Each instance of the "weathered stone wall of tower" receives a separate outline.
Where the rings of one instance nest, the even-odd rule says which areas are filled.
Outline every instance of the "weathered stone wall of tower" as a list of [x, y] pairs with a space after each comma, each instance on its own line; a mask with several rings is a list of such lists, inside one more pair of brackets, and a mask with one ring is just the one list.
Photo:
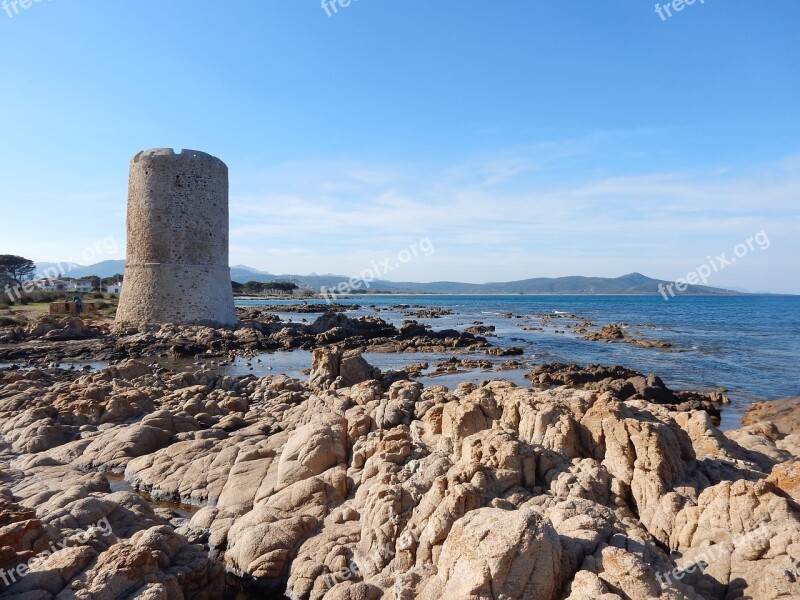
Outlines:
[[222, 161], [206, 153], [188, 150], [176, 153], [171, 149], [154, 149], [138, 153], [131, 161], [130, 167], [127, 222], [127, 258], [124, 281], [116, 321], [135, 324], [158, 323], [233, 325], [237, 322], [232, 294], [228, 256], [228, 168]]

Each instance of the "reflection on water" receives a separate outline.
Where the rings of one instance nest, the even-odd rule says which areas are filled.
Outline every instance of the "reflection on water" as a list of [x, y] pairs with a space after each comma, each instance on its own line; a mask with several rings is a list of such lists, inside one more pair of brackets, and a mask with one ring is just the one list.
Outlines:
[[[260, 584], [256, 582], [247, 581], [227, 571], [225, 577], [225, 600], [285, 600], [285, 585], [277, 588], [273, 585]], [[129, 482], [125, 480], [123, 474], [113, 473], [103, 473], [109, 483], [111, 493], [123, 491], [136, 494], [143, 498], [153, 509], [167, 509], [176, 515], [179, 521], [188, 521], [201, 507], [157, 500], [145, 492], [136, 490]], [[182, 524], [173, 519], [169, 519], [174, 527]]]
[[[225, 600], [285, 600], [285, 586], [276, 587], [274, 585], [245, 580], [227, 571], [225, 577]], [[194, 514], [201, 508], [199, 507], [157, 500], [145, 492], [136, 490], [124, 478], [123, 474], [105, 473], [112, 493], [122, 491], [133, 493], [139, 495], [154, 509], [167, 509], [177, 516], [177, 520], [170, 519], [171, 524], [176, 527], [191, 519]]]
[[25, 370], [25, 371], [34, 370], [45, 370], [49, 368], [58, 368], [73, 371], [94, 371], [101, 370], [109, 366], [110, 362], [100, 361], [65, 361], [61, 362], [54, 362], [47, 365], [35, 364], [33, 365], [22, 362], [12, 363], [4, 363], [0, 362], [0, 369]]
[[[436, 365], [455, 356], [459, 359], [488, 360], [496, 367], [507, 361], [507, 357], [488, 356], [482, 351], [459, 354], [415, 352], [396, 353], [364, 352], [363, 356], [368, 363], [385, 373], [391, 370], [400, 370], [412, 364], [428, 363], [429, 367], [418, 380], [427, 385], [441, 384], [450, 386], [465, 381], [479, 383], [487, 379], [496, 378], [507, 379], [521, 385], [526, 385], [524, 375], [531, 367], [533, 357], [513, 357], [525, 364], [525, 368], [506, 371], [489, 371], [481, 369], [467, 369], [459, 367], [460, 374], [431, 375]], [[310, 351], [295, 350], [287, 352], [272, 352], [258, 354], [250, 358], [237, 357], [232, 359], [222, 359], [220, 363], [214, 360], [180, 359], [159, 359], [158, 364], [165, 368], [180, 371], [205, 368], [219, 375], [237, 377], [251, 375], [258, 377], [282, 374], [301, 380], [305, 380], [312, 365], [312, 355]]]
[[[796, 367], [796, 358], [800, 353], [800, 298], [779, 296], [679, 297], [665, 303], [660, 296], [529, 296], [525, 295], [457, 296], [438, 295], [378, 296], [336, 299], [341, 304], [353, 304], [348, 316], [376, 315], [398, 326], [411, 317], [435, 329], [463, 329], [478, 322], [495, 327], [495, 335], [488, 338], [494, 345], [523, 347], [526, 366], [554, 362], [617, 365], [659, 375], [670, 388], [701, 391], [724, 387], [733, 404], [722, 412], [722, 429], [738, 427], [740, 414], [754, 401], [800, 395], [800, 371]], [[281, 374], [304, 380], [312, 363], [309, 351], [262, 353], [252, 358], [158, 359], [161, 366], [180, 371], [207, 368], [218, 374], [235, 377], [251, 375], [258, 377]], [[670, 342], [682, 352], [667, 352], [585, 340], [575, 335], [535, 329], [541, 324], [538, 315], [575, 314], [599, 324], [626, 322], [643, 331], [643, 336]], [[420, 380], [426, 384], [442, 384], [452, 388], [460, 382], [502, 378], [525, 386], [524, 370], [487, 372], [480, 370], [432, 377], [428, 369]], [[430, 367], [449, 358], [449, 354], [408, 353], [396, 354], [366, 353], [367, 361], [382, 370], [399, 369], [411, 363], [429, 362]], [[446, 308], [453, 312], [438, 318], [415, 318], [411, 314], [418, 306]], [[61, 363], [62, 368], [96, 370], [108, 366], [101, 362]], [[280, 318], [311, 322], [320, 315], [280, 312]], [[295, 301], [241, 301], [250, 306], [293, 303]], [[457, 354], [460, 358], [488, 357], [474, 354]], [[0, 368], [12, 367], [6, 362]]]
[[300, 379], [304, 377], [304, 370], [310, 369], [312, 362], [311, 352], [304, 350], [269, 352], [258, 354], [250, 358], [239, 357], [227, 358], [212, 357], [200, 359], [194, 358], [160, 358], [155, 362], [164, 368], [176, 371], [207, 369], [218, 375], [236, 377], [251, 375], [258, 377], [281, 374]]
[[[519, 345], [536, 365], [549, 362], [620, 365], [647, 373], [657, 373], [671, 389], [707, 390], [724, 387], [733, 404], [722, 412], [722, 429], [738, 427], [740, 414], [755, 400], [774, 399], [800, 395], [800, 371], [796, 367], [796, 358], [800, 353], [800, 296], [682, 296], [665, 303], [660, 296], [440, 295], [373, 295], [337, 299], [338, 304], [360, 304], [346, 313], [352, 317], [373, 314], [399, 326], [417, 306], [447, 308], [454, 312], [439, 318], [416, 318], [438, 330], [450, 328], [461, 329], [477, 321], [496, 326], [496, 337], [488, 338], [495, 346]], [[664, 352], [634, 347], [628, 344], [610, 344], [585, 340], [570, 334], [557, 334], [550, 330], [526, 330], [522, 327], [540, 325], [538, 314], [575, 314], [599, 324], [626, 322], [642, 330], [643, 336], [670, 342], [682, 352]], [[446, 376], [449, 385], [468, 379]], [[515, 376], [510, 372], [491, 375], [514, 380]], [[472, 372], [469, 380], [489, 378]], [[273, 303], [263, 300], [250, 305]], [[522, 320], [507, 315], [522, 315]]]
[[431, 376], [423, 376], [416, 379], [425, 386], [442, 385], [453, 391], [460, 383], [468, 382], [480, 385], [484, 382], [495, 380], [502, 380], [509, 381], [521, 387], [528, 387], [531, 383], [524, 377], [529, 368], [521, 369], [502, 371], [468, 370], [462, 373], [447, 374]]
[[146, 492], [135, 489], [129, 482], [125, 480], [123, 474], [111, 473], [103, 473], [109, 483], [111, 493], [123, 491], [136, 494], [143, 498], [153, 509], [157, 508], [168, 509], [183, 519], [190, 519], [201, 507], [183, 504], [176, 502], [171, 502], [155, 499]]

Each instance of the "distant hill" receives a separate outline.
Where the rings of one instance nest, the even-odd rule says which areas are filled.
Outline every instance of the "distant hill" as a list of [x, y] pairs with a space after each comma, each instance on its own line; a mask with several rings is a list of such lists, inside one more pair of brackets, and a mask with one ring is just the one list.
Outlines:
[[242, 265], [231, 266], [231, 280], [242, 283], [249, 281], [267, 282], [275, 280], [275, 276], [269, 273], [261, 271]]
[[102, 278], [115, 276], [113, 275], [124, 272], [125, 260], [109, 260], [87, 266], [66, 262], [62, 263], [44, 262], [36, 263], [36, 276], [43, 275], [49, 275], [54, 272], [58, 272], [57, 278], [65, 277], [76, 278], [81, 278], [94, 275]]
[[[501, 282], [481, 284], [468, 284], [453, 282], [436, 282], [428, 284], [395, 284], [414, 286], [421, 285], [420, 291], [435, 290], [440, 293], [497, 293], [514, 294], [518, 293], [529, 294], [583, 294], [587, 295], [608, 294], [659, 294], [658, 284], [666, 286], [672, 282], [653, 279], [638, 273], [633, 273], [616, 278], [609, 278], [574, 276], [554, 278], [535, 278], [509, 282]], [[688, 287], [685, 293], [694, 294], [739, 294], [734, 291], [706, 286], [693, 285]]]
[[[509, 282], [495, 282], [483, 284], [474, 284], [454, 282], [413, 283], [409, 282], [374, 282], [371, 288], [383, 291], [400, 292], [466, 294], [574, 294], [589, 295], [612, 294], [659, 294], [659, 283], [665, 286], [673, 282], [653, 279], [638, 273], [633, 273], [616, 278], [609, 278], [574, 276], [554, 278], [535, 278]], [[722, 295], [738, 295], [735, 291], [705, 286], [691, 285], [683, 294]]]
[[[553, 278], [535, 278], [509, 282], [496, 282], [477, 284], [443, 281], [430, 283], [398, 282], [379, 280], [369, 283], [369, 290], [396, 293], [488, 294], [573, 294], [590, 295], [613, 294], [660, 294], [659, 283], [665, 286], [673, 282], [653, 279], [639, 273], [633, 273], [614, 278], [573, 276]], [[231, 280], [241, 283], [252, 281], [263, 282], [292, 280], [304, 289], [334, 288], [343, 282], [350, 281], [348, 276], [331, 274], [321, 275], [276, 275], [243, 265], [231, 266]], [[110, 260], [87, 266], [72, 265], [66, 276], [76, 278], [91, 276], [108, 277], [124, 272], [124, 260]], [[691, 284], [683, 294], [706, 295], [739, 295], [740, 291]], [[56, 263], [37, 263], [37, 274], [50, 267], [57, 267]]]

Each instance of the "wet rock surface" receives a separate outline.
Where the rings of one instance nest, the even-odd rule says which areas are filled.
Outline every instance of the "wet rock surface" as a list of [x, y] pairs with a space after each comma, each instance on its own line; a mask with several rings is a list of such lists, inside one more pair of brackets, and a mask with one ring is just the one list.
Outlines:
[[580, 337], [585, 340], [590, 341], [609, 343], [623, 343], [646, 349], [654, 349], [666, 352], [683, 352], [686, 348], [676, 347], [672, 342], [651, 338], [649, 330], [653, 329], [652, 325], [646, 324], [632, 325], [626, 322], [599, 324], [578, 315], [570, 313], [541, 313], [533, 315], [503, 315], [510, 319], [516, 319], [521, 321], [517, 326], [526, 331], [547, 331], [558, 334], [569, 334]]
[[[414, 320], [406, 321], [398, 327], [372, 315], [354, 318], [343, 314], [341, 306], [315, 305], [297, 305], [293, 312], [322, 313], [312, 322], [282, 321], [271, 309], [276, 307], [239, 308], [239, 326], [232, 328], [214, 328], [203, 326], [184, 326], [168, 324], [160, 326], [112, 326], [107, 323], [92, 323], [76, 317], [57, 319], [45, 317], [24, 326], [0, 327], [0, 362], [22, 362], [39, 365], [55, 364], [67, 360], [119, 361], [128, 358], [168, 356], [177, 357], [218, 356], [251, 352], [299, 349], [309, 350], [334, 344], [349, 349], [363, 348], [375, 352], [443, 352], [455, 350], [470, 351], [490, 347], [489, 342], [481, 336], [452, 329], [435, 330]], [[286, 306], [280, 306], [281, 311], [289, 312]]]

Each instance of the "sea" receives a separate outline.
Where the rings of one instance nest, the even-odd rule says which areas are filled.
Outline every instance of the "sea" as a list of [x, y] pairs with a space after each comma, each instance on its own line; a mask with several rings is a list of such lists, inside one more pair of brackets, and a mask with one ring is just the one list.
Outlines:
[[[336, 302], [353, 307], [345, 313], [352, 317], [373, 314], [398, 325], [411, 317], [407, 314], [422, 307], [450, 309], [453, 314], [419, 321], [437, 329], [463, 329], [477, 322], [495, 326], [495, 336], [488, 338], [493, 345], [521, 347], [525, 369], [500, 372], [476, 372], [421, 378], [422, 383], [455, 386], [461, 381], [481, 381], [494, 378], [508, 379], [520, 385], [529, 385], [523, 376], [531, 366], [554, 362], [617, 365], [659, 375], [669, 388], [705, 391], [722, 388], [732, 404], [723, 411], [722, 429], [737, 428], [747, 407], [756, 401], [800, 395], [800, 296], [762, 295], [723, 296], [678, 296], [666, 302], [661, 296], [507, 295], [375, 295], [342, 297]], [[599, 325], [623, 322], [640, 337], [671, 342], [673, 351], [637, 347], [630, 344], [587, 341], [560, 325], [560, 315], [569, 323], [568, 315], [575, 315]], [[420, 353], [383, 355], [365, 354], [370, 363], [381, 368], [399, 368], [409, 363], [442, 360], [448, 357]], [[262, 360], [275, 363], [272, 369], [296, 375], [311, 364], [310, 354], [301, 352], [291, 355], [271, 355]], [[278, 312], [283, 319], [313, 321], [316, 315]], [[238, 305], [287, 304], [298, 301], [242, 300]], [[555, 316], [545, 330], [530, 330], [540, 324], [542, 314]]]

